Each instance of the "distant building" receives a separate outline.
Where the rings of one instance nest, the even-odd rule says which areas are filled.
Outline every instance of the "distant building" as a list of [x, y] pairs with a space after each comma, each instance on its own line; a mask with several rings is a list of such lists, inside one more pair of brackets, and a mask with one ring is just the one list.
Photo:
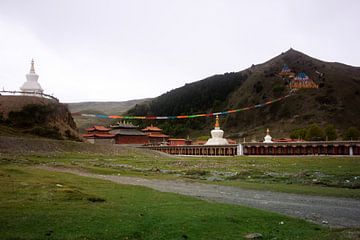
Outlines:
[[192, 140], [188, 139], [171, 138], [170, 138], [168, 140], [168, 145], [171, 146], [177, 146], [190, 145], [192, 144]]
[[291, 80], [289, 85], [291, 89], [308, 88], [318, 88], [319, 86], [303, 72], [300, 72], [296, 77]]
[[208, 141], [202, 140], [196, 140], [192, 143], [195, 145], [206, 145], [204, 144]]
[[42, 96], [43, 92], [43, 90], [39, 83], [38, 82], [39, 74], [38, 76], [35, 72], [34, 64], [34, 60], [31, 61], [31, 66], [30, 71], [26, 76], [27, 81], [20, 87], [20, 89], [23, 93], [24, 95], [37, 96]]
[[295, 75], [288, 66], [287, 64], [284, 64], [282, 69], [280, 73], [279, 72], [279, 76], [281, 76], [283, 78], [291, 78], [295, 77]]
[[149, 144], [152, 145], [160, 145], [164, 143], [166, 143], [169, 138], [169, 136], [162, 133], [162, 129], [159, 128], [155, 126], [151, 125], [141, 130], [148, 136], [149, 140]]
[[82, 137], [86, 139], [89, 142], [95, 144], [93, 143], [100, 144], [113, 144], [115, 135], [111, 134], [110, 131], [111, 129], [104, 127], [105, 126], [94, 125], [93, 127], [85, 129], [87, 132], [87, 133], [82, 135]]
[[115, 136], [115, 144], [122, 144], [141, 145], [145, 145], [149, 143], [149, 137], [143, 132], [139, 130], [138, 131], [138, 126], [136, 126], [131, 123], [127, 123], [123, 121], [124, 122], [118, 122], [117, 124], [109, 126], [113, 129], [109, 132]]

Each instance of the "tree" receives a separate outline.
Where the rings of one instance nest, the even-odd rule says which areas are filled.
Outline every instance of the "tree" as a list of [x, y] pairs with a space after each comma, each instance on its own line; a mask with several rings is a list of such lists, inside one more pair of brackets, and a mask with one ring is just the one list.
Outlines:
[[360, 131], [355, 127], [351, 127], [349, 128], [348, 128], [344, 135], [344, 139], [347, 140], [359, 140], [360, 138]]
[[291, 132], [290, 137], [290, 138], [295, 139], [305, 139], [307, 131], [307, 130], [303, 128], [304, 129], [296, 129]]
[[325, 129], [324, 130], [326, 138], [328, 139], [326, 140], [332, 141], [337, 139], [337, 135], [336, 130], [334, 126], [335, 125], [329, 124], [325, 127]]
[[322, 129], [316, 124], [313, 124], [308, 127], [305, 139], [309, 141], [319, 141], [324, 140], [324, 133]]

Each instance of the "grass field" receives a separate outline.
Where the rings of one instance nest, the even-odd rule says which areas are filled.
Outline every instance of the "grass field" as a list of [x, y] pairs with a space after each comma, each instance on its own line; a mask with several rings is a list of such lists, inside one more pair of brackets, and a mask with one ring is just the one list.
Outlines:
[[[163, 193], [145, 188], [115, 184], [110, 182], [61, 173], [49, 172], [33, 168], [21, 162], [9, 164], [5, 162], [4, 157], [0, 169], [0, 239], [151, 239], [242, 239], [246, 234], [255, 232], [263, 234], [263, 239], [347, 239], [352, 234], [347, 230], [332, 230], [300, 220], [287, 217], [276, 214], [239, 206], [214, 203], [169, 193]], [[39, 156], [38, 161], [42, 162], [43, 158]]]
[[260, 189], [284, 192], [343, 197], [360, 198], [360, 157], [354, 157], [239, 157], [199, 158], [166, 156], [166, 155], [127, 151], [120, 155], [93, 154], [77, 153], [10, 155], [6, 154], [0, 155], [0, 161], [6, 163], [16, 163], [22, 165], [50, 164], [52, 166], [64, 166], [74, 168], [81, 168], [92, 172], [104, 174], [115, 174], [144, 177], [148, 178], [179, 179], [190, 181], [197, 181], [205, 183], [235, 186], [252, 189]]

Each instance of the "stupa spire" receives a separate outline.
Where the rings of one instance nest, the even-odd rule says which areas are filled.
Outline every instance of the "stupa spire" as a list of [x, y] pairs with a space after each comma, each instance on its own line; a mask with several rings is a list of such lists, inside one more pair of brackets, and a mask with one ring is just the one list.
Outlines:
[[219, 129], [220, 128], [219, 119], [219, 115], [216, 115], [215, 129]]
[[31, 73], [35, 74], [34, 61], [34, 59], [32, 59], [31, 64], [30, 73]]

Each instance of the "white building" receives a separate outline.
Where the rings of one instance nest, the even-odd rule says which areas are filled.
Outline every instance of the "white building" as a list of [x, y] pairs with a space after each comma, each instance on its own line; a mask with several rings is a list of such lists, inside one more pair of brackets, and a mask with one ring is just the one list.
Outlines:
[[216, 119], [215, 127], [211, 132], [211, 138], [204, 144], [207, 145], [227, 145], [229, 144], [227, 140], [224, 137], [223, 139], [224, 131], [220, 129], [219, 120], [219, 118], [217, 114]]
[[267, 129], [267, 133], [265, 137], [264, 136], [264, 141], [262, 142], [267, 143], [272, 143], [272, 141], [273, 143], [272, 138], [269, 133], [269, 129]]
[[27, 81], [20, 87], [20, 89], [23, 93], [24, 91], [24, 95], [37, 96], [41, 96], [42, 92], [43, 94], [43, 90], [42, 88], [38, 82], [39, 74], [38, 76], [35, 72], [34, 64], [34, 60], [31, 61], [31, 66], [30, 71], [26, 76]]

